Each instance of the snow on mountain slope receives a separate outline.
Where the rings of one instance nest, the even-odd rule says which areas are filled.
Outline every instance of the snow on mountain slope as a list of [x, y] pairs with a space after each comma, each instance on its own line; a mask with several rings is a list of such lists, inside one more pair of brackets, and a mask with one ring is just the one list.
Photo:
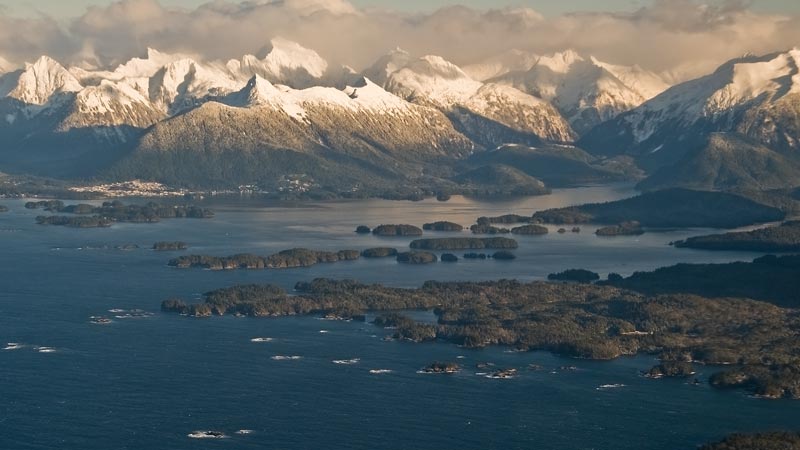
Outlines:
[[[548, 102], [531, 96], [512, 87], [493, 83], [486, 84], [471, 78], [459, 67], [437, 56], [425, 56], [412, 61], [390, 75], [385, 85], [387, 90], [414, 103], [436, 107], [444, 111], [457, 120], [468, 135], [477, 139], [486, 138], [489, 133], [492, 142], [480, 142], [485, 145], [495, 146], [520, 139], [518, 133], [531, 134], [545, 141], [566, 142], [574, 141], [574, 134], [569, 125]], [[497, 127], [507, 129], [511, 133], [505, 133]], [[379, 67], [389, 67], [384, 63]]]
[[596, 125], [636, 107], [666, 89], [668, 85], [655, 74], [635, 66], [631, 67], [620, 66], [604, 63], [592, 57], [586, 59], [575, 51], [569, 50], [548, 56], [542, 57], [527, 71], [510, 72], [492, 80], [499, 83], [511, 85], [530, 94], [552, 102], [568, 119], [575, 130], [582, 134], [587, 132]]
[[373, 65], [364, 71], [364, 76], [381, 86], [385, 86], [390, 76], [409, 65], [414, 59], [409, 53], [399, 48], [397, 48], [378, 59]]
[[299, 119], [307, 119], [306, 108], [312, 105], [319, 105], [329, 108], [334, 108], [346, 111], [368, 111], [378, 114], [389, 114], [397, 112], [411, 112], [415, 106], [386, 91], [364, 77], [356, 86], [347, 86], [344, 90], [328, 87], [314, 87], [300, 90], [296, 90], [285, 86], [276, 86], [256, 74], [248, 83], [245, 88], [226, 97], [223, 102], [231, 106], [244, 107], [267, 107], [283, 110], [286, 114]]
[[[677, 180], [681, 177], [669, 167], [682, 173], [723, 173], [743, 175], [742, 159], [748, 152], [739, 150], [723, 153], [728, 156], [723, 160], [697, 157], [698, 152], [708, 152], [709, 137], [717, 133], [730, 134], [726, 148], [741, 147], [776, 152], [761, 161], [780, 161], [782, 157], [796, 159], [800, 145], [800, 50], [794, 50], [762, 56], [747, 56], [725, 63], [711, 75], [677, 85], [635, 109], [597, 127], [582, 139], [581, 145], [592, 153], [611, 155], [623, 153], [636, 157], [639, 165], [653, 171], [659, 170], [659, 185], [666, 185], [671, 175]], [[727, 185], [745, 180], [727, 180]], [[723, 154], [715, 150], [715, 157]], [[765, 181], [767, 172], [761, 171]], [[750, 180], [746, 184], [758, 184]]]
[[540, 58], [538, 55], [520, 50], [510, 50], [479, 63], [471, 64], [463, 67], [464, 72], [468, 74], [473, 79], [481, 81], [485, 81], [508, 74], [512, 72], [525, 72], [529, 70], [537, 63]]
[[423, 175], [423, 165], [432, 164], [439, 158], [463, 157], [474, 151], [474, 144], [456, 130], [446, 116], [437, 109], [406, 102], [366, 79], [346, 88], [315, 87], [299, 90], [272, 83], [255, 75], [242, 90], [215, 101], [210, 101], [185, 113], [158, 123], [142, 137], [136, 151], [113, 168], [114, 174], [123, 177], [137, 176], [171, 182], [198, 182], [226, 184], [265, 183], [281, 174], [302, 173], [325, 185], [368, 185], [373, 189], [394, 181]]
[[83, 88], [77, 79], [66, 69], [56, 61], [46, 56], [42, 56], [36, 62], [27, 64], [21, 72], [9, 74], [12, 78], [4, 82], [6, 91], [0, 92], [0, 96], [12, 98], [24, 104], [42, 106], [49, 102], [56, 94], [74, 93], [79, 91]]
[[438, 56], [429, 55], [413, 60], [405, 66], [391, 75], [387, 81], [387, 90], [407, 99], [439, 107], [448, 108], [467, 99], [476, 94], [483, 84], [470, 78], [457, 66]]
[[247, 80], [253, 76], [258, 75], [273, 83], [285, 84], [297, 88], [309, 87], [325, 75], [329, 67], [327, 62], [316, 52], [302, 46], [295, 42], [280, 38], [271, 39], [269, 51], [263, 59], [248, 54], [239, 60], [230, 60], [227, 64], [227, 68], [235, 79], [242, 80]]
[[67, 117], [63, 120], [60, 130], [66, 130], [76, 128], [128, 126], [135, 128], [144, 129], [164, 118], [164, 114], [152, 105], [148, 99], [135, 89], [131, 88], [128, 84], [104, 80], [98, 86], [89, 86], [78, 93]]
[[202, 64], [190, 59], [181, 59], [170, 63], [163, 67], [150, 78], [148, 88], [149, 99], [156, 107], [172, 115], [203, 102], [207, 97], [224, 95], [240, 88], [242, 84], [220, 68], [210, 64]]
[[600, 61], [591, 56], [591, 61], [595, 65], [603, 68], [612, 74], [626, 86], [639, 93], [646, 99], [650, 99], [667, 90], [670, 86], [662, 77], [650, 71], [645, 70], [637, 65], [629, 66], [614, 65]]

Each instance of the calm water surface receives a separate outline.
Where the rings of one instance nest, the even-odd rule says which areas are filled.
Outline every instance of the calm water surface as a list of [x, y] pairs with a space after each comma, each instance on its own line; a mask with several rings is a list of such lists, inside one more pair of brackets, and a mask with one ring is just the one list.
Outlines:
[[[469, 225], [480, 215], [530, 214], [537, 210], [585, 202], [613, 200], [634, 194], [628, 185], [560, 190], [549, 196], [501, 202], [482, 202], [457, 197], [449, 202], [394, 202], [377, 200], [277, 206], [244, 201], [212, 204], [218, 216], [211, 220], [175, 220], [152, 224], [119, 224], [109, 229], [82, 230], [35, 226], [34, 217], [43, 212], [24, 210], [24, 201], [4, 200], [12, 211], [0, 215], [0, 343], [21, 343], [18, 350], [0, 350], [0, 449], [312, 449], [689, 449], [733, 431], [754, 431], [797, 427], [800, 402], [755, 400], [739, 392], [719, 391], [678, 381], [641, 379], [638, 373], [655, 363], [649, 356], [607, 362], [577, 361], [540, 353], [510, 353], [501, 347], [470, 351], [450, 344], [415, 344], [380, 340], [387, 332], [369, 324], [324, 321], [311, 317], [271, 319], [218, 318], [199, 320], [157, 313], [161, 301], [169, 297], [198, 298], [201, 292], [238, 283], [276, 283], [289, 289], [297, 282], [319, 277], [348, 278], [406, 287], [418, 286], [426, 280], [541, 279], [551, 272], [577, 267], [624, 274], [682, 262], [717, 262], [754, 259], [756, 253], [716, 253], [671, 248], [667, 243], [710, 230], [662, 231], [637, 237], [597, 238], [589, 225], [582, 232], [521, 238], [516, 262], [464, 261], [452, 265], [402, 266], [389, 259], [338, 263], [297, 270], [216, 272], [167, 268], [168, 254], [145, 250], [158, 240], [186, 240], [192, 252], [219, 255], [247, 252], [265, 255], [295, 246], [334, 250], [380, 246], [406, 247], [411, 239], [359, 236], [352, 232], [359, 224], [412, 223], [448, 220]], [[474, 364], [484, 361], [521, 369], [519, 378], [496, 381], [475, 375]], [[116, 320], [108, 326], [89, 324], [89, 315], [115, 315], [107, 310], [137, 308], [156, 313], [150, 318]], [[468, 369], [455, 376], [420, 375], [415, 371], [435, 360], [459, 361]], [[221, 440], [190, 440], [188, 432], [207, 429], [224, 431], [232, 437]], [[125, 251], [101, 248], [134, 243], [142, 249]], [[332, 360], [359, 358], [357, 365], [336, 365]], [[254, 337], [272, 337], [272, 342], [252, 343]], [[54, 353], [37, 352], [36, 346], [53, 347]], [[606, 384], [625, 384], [621, 388], [597, 390]], [[273, 360], [278, 355], [302, 357], [296, 360]], [[384, 375], [370, 374], [369, 369], [392, 370]], [[239, 429], [254, 430], [250, 435], [235, 435]], [[541, 365], [543, 370], [526, 370], [529, 364]], [[703, 368], [704, 377], [715, 369]]]

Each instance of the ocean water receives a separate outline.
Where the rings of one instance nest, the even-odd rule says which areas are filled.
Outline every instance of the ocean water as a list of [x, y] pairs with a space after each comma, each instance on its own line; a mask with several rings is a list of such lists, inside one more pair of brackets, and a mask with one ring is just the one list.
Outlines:
[[[377, 200], [270, 206], [251, 201], [210, 202], [218, 215], [212, 220], [174, 220], [153, 224], [118, 224], [111, 228], [86, 230], [37, 226], [33, 218], [43, 212], [24, 210], [24, 201], [3, 200], [12, 211], [0, 215], [0, 348], [16, 342], [18, 349], [0, 350], [0, 449], [316, 449], [690, 449], [734, 431], [759, 431], [797, 427], [800, 402], [757, 400], [740, 391], [721, 391], [676, 380], [648, 380], [638, 375], [656, 362], [647, 356], [601, 362], [567, 359], [544, 353], [515, 353], [503, 348], [465, 349], [447, 343], [419, 344], [381, 340], [389, 332], [367, 323], [325, 321], [314, 317], [267, 319], [233, 318], [193, 319], [157, 312], [161, 301], [172, 296], [196, 300], [204, 291], [240, 283], [275, 283], [290, 290], [295, 283], [319, 277], [346, 278], [406, 287], [418, 286], [426, 280], [542, 279], [549, 273], [577, 267], [624, 274], [682, 262], [717, 262], [752, 259], [760, 254], [741, 252], [708, 252], [672, 248], [667, 243], [711, 230], [659, 231], [636, 237], [597, 238], [591, 225], [578, 234], [520, 237], [517, 261], [464, 261], [426, 266], [403, 266], [390, 259], [347, 262], [291, 270], [218, 272], [167, 268], [171, 254], [147, 250], [156, 240], [183, 240], [191, 245], [189, 253], [227, 255], [242, 252], [264, 254], [299, 246], [322, 250], [361, 249], [376, 246], [406, 247], [411, 239], [355, 235], [355, 226], [449, 220], [468, 225], [481, 215], [526, 214], [545, 208], [630, 196], [632, 188], [623, 185], [560, 190], [549, 196], [501, 202], [455, 198], [448, 202], [394, 202]], [[518, 378], [500, 381], [475, 374], [478, 361], [521, 369]], [[417, 374], [418, 369], [436, 360], [459, 361], [466, 370], [451, 376]], [[89, 323], [90, 315], [125, 316], [116, 310], [140, 309], [154, 314], [144, 318], [115, 318], [108, 326]], [[191, 439], [187, 435], [196, 430], [219, 430], [230, 436], [225, 439]], [[134, 243], [142, 248], [123, 252], [112, 247]], [[355, 364], [333, 364], [333, 360], [359, 359]], [[702, 378], [716, 369], [702, 366]], [[271, 337], [271, 342], [251, 342], [258, 337]], [[419, 320], [431, 320], [431, 314], [418, 313]], [[617, 388], [597, 389], [604, 385], [625, 385]], [[530, 363], [543, 370], [528, 370]], [[300, 356], [281, 360], [274, 356]]]

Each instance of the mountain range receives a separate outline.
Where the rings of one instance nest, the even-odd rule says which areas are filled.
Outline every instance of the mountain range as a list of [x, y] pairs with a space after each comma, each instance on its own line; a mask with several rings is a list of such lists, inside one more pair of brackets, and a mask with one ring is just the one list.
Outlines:
[[309, 176], [318, 187], [339, 193], [417, 186], [452, 191], [486, 190], [488, 179], [476, 183], [474, 174], [519, 173], [529, 187], [544, 179], [549, 186], [623, 179], [641, 174], [635, 165], [651, 174], [641, 185], [644, 189], [678, 185], [714, 189], [793, 187], [798, 182], [800, 129], [798, 50], [758, 57], [748, 56], [726, 63], [713, 74], [670, 87], [659, 75], [640, 68], [614, 65], [569, 50], [544, 57], [515, 50], [463, 68], [435, 55], [414, 56], [397, 48], [362, 71], [330, 64], [314, 51], [283, 39], [274, 39], [260, 54], [227, 61], [210, 61], [153, 50], [113, 68], [67, 67], [46, 56], [17, 69], [0, 57], [0, 171], [76, 179], [144, 179], [192, 187], [230, 187], [249, 183], [271, 188], [285, 176]]

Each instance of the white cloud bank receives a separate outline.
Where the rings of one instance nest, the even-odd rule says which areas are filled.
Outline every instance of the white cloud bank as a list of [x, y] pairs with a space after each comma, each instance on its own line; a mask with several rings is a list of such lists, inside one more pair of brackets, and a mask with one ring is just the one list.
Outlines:
[[570, 48], [616, 64], [637, 64], [651, 70], [670, 73], [681, 79], [706, 73], [724, 61], [748, 53], [765, 53], [780, 51], [800, 45], [800, 17], [753, 12], [744, 1], [656, 0], [654, 4], [631, 13], [576, 13], [547, 19], [532, 9], [512, 8], [482, 11], [456, 6], [424, 14], [408, 14], [372, 9], [358, 9], [345, 0], [212, 1], [192, 10], [165, 7], [156, 0], [122, 0], [105, 7], [91, 7], [81, 16], [65, 24], [46, 16], [19, 18], [0, 13], [0, 56], [13, 61], [28, 61], [45, 53], [70, 64], [88, 60], [111, 64], [144, 54], [148, 46], [170, 52], [188, 53], [211, 59], [223, 59], [259, 52], [270, 39], [278, 36], [293, 40], [314, 49], [333, 62], [362, 68], [390, 50], [400, 46], [413, 54], [439, 54], [459, 64], [470, 64], [511, 48], [543, 54]]

